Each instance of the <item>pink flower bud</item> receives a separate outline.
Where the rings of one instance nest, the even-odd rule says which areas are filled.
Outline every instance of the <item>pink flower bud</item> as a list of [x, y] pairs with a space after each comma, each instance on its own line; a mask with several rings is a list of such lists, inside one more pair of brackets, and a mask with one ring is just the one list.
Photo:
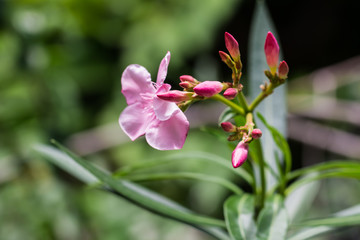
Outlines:
[[240, 61], [240, 54], [238, 42], [236, 40], [232, 35], [227, 32], [225, 32], [225, 43], [226, 47], [228, 50], [231, 56], [234, 60], [235, 61]]
[[194, 86], [190, 83], [188, 82], [181, 82], [180, 81], [179, 86], [185, 89], [190, 89]]
[[265, 43], [264, 49], [267, 62], [268, 65], [272, 74], [274, 74], [278, 65], [279, 61], [279, 46], [276, 39], [275, 38], [271, 32], [269, 31], [266, 38]]
[[236, 148], [234, 150], [232, 154], [232, 164], [234, 168], [236, 168], [240, 166], [246, 161], [248, 154], [248, 148], [249, 148], [248, 144], [242, 141], [240, 141]]
[[236, 132], [236, 126], [235, 126], [230, 122], [223, 122], [222, 121], [221, 126], [225, 132]]
[[173, 91], [170, 91], [162, 93], [158, 93], [157, 95], [160, 99], [172, 102], [179, 102], [186, 101], [192, 99], [192, 94], [191, 92], [187, 92], [175, 90], [171, 90]]
[[262, 131], [259, 129], [253, 129], [252, 134], [252, 138], [255, 139], [259, 139], [262, 135]]
[[223, 94], [223, 96], [227, 99], [231, 100], [235, 98], [238, 93], [238, 90], [235, 88], [228, 88], [228, 90], [227, 88]]
[[284, 61], [280, 62], [280, 64], [278, 70], [278, 75], [280, 79], [286, 79], [289, 71], [289, 68], [286, 62]]
[[195, 88], [194, 86], [194, 91], [197, 95], [205, 97], [212, 97], [212, 96], [221, 92], [223, 88], [223, 84], [221, 82], [215, 81], [204, 81], [196, 86]]
[[195, 78], [189, 75], [183, 75], [179, 77], [181, 82], [187, 82], [196, 84], [199, 83]]

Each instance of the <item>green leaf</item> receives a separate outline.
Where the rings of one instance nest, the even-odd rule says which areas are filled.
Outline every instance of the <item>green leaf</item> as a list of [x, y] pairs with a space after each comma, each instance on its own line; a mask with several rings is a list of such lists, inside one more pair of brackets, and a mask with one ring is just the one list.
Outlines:
[[160, 158], [147, 160], [146, 164], [138, 163], [131, 165], [126, 166], [115, 173], [116, 176], [122, 176], [138, 170], [144, 169], [148, 169], [154, 167], [160, 166], [166, 164], [171, 164], [177, 161], [183, 161], [187, 160], [196, 161], [205, 161], [208, 165], [208, 163], [212, 163], [229, 170], [231, 172], [242, 178], [252, 186], [254, 182], [253, 177], [247, 172], [242, 168], [234, 169], [231, 164], [229, 160], [220, 156], [213, 154], [205, 152], [200, 152], [194, 151], [196, 152], [182, 152], [174, 154]]
[[[320, 183], [319, 181], [316, 181], [303, 185], [299, 187], [288, 195], [285, 200], [285, 206], [287, 211], [289, 222], [289, 223], [296, 222], [300, 221], [304, 214], [309, 210], [312, 205], [314, 200], [318, 193], [318, 191], [320, 187]], [[318, 174], [313, 173], [313, 176], [316, 176]]]
[[284, 205], [284, 201], [282, 196], [278, 195], [274, 195], [266, 200], [265, 206], [261, 211], [258, 218], [257, 223], [257, 230], [258, 230], [256, 235], [258, 240], [285, 240], [288, 224], [287, 214]]
[[236, 195], [229, 197], [226, 201], [224, 205], [224, 214], [226, 222], [227, 227], [233, 240], [250, 240], [255, 239], [256, 229], [256, 225], [254, 221], [254, 197], [249, 194], [243, 194], [241, 195]]
[[[249, 96], [252, 100], [256, 98], [261, 91], [259, 87], [261, 85], [266, 81], [268, 81], [264, 74], [264, 70], [268, 69], [264, 52], [264, 45], [267, 32], [270, 31], [276, 36], [277, 36], [274, 26], [267, 9], [265, 2], [257, 0], [256, 3], [255, 12], [253, 16], [252, 23], [250, 30], [249, 49], [249, 61], [248, 59], [249, 67], [248, 71], [249, 73]], [[286, 123], [287, 110], [286, 105], [286, 84], [276, 88], [273, 94], [267, 97], [264, 101], [260, 103], [256, 110], [262, 113], [269, 123], [273, 125], [285, 137], [287, 128]], [[278, 150], [269, 132], [263, 130], [262, 145], [264, 155], [268, 164], [273, 169], [277, 168], [276, 167], [274, 152]], [[276, 182], [276, 179], [267, 171], [267, 189], [271, 189]], [[257, 128], [263, 129], [264, 125], [256, 120]], [[282, 159], [281, 154], [279, 159]]]
[[243, 192], [241, 189], [231, 182], [225, 179], [205, 174], [189, 172], [172, 172], [168, 173], [144, 173], [137, 175], [127, 176], [126, 178], [129, 180], [138, 182], [141, 181], [157, 181], [161, 180], [180, 179], [184, 179], [197, 180], [209, 182], [218, 184], [226, 188], [236, 194], [240, 194]]
[[236, 112], [235, 114], [234, 111], [229, 107], [227, 107], [221, 114], [218, 121], [219, 126], [222, 122], [226, 122], [229, 121], [236, 116]]
[[311, 182], [316, 181], [327, 178], [348, 178], [359, 179], [360, 181], [360, 169], [354, 168], [356, 169], [351, 169], [347, 168], [349, 169], [336, 169], [331, 171], [323, 172], [322, 172], [315, 176], [312, 175], [306, 176], [294, 182], [286, 189], [285, 194], [287, 195], [299, 187], [303, 185], [307, 184]]
[[[108, 174], [79, 157], [58, 143], [53, 141], [55, 145], [61, 149], [64, 153], [61, 152], [51, 147], [42, 145], [35, 147], [36, 151], [63, 169], [72, 173], [81, 180], [87, 183], [94, 183], [94, 180], [102, 182], [106, 185], [105, 190], [112, 192], [124, 198], [141, 207], [159, 215], [173, 219], [193, 226], [213, 236], [218, 239], [229, 239], [228, 235], [219, 227], [225, 227], [225, 223], [220, 220], [198, 215], [178, 204], [158, 194], [132, 182], [113, 178]], [[80, 175], [77, 171], [83, 172]], [[61, 163], [64, 159], [66, 163]], [[84, 175], [85, 171], [89, 174]], [[75, 167], [75, 170], [70, 170]]]
[[317, 220], [312, 220], [306, 221], [294, 226], [311, 226], [311, 228], [306, 228], [302, 229], [291, 236], [288, 240], [305, 240], [324, 234], [329, 233], [337, 229], [337, 227], [347, 226], [354, 225], [360, 225], [360, 204], [347, 209], [346, 209], [334, 214], [332, 218], [321, 219]]
[[269, 130], [272, 135], [273, 139], [274, 140], [276, 144], [282, 152], [284, 157], [285, 163], [285, 174], [286, 174], [291, 171], [292, 160], [290, 148], [287, 141], [283, 136], [277, 129], [272, 126], [270, 126], [261, 113], [257, 112], [257, 115], [258, 117], [267, 128]]
[[297, 170], [294, 171], [288, 174], [287, 178], [289, 179], [287, 180], [292, 180], [298, 177], [309, 174], [314, 172], [318, 172], [330, 170], [335, 169], [356, 169], [360, 170], [360, 162], [356, 161], [338, 160], [340, 161], [336, 161], [326, 162], [322, 163], [311, 166]]

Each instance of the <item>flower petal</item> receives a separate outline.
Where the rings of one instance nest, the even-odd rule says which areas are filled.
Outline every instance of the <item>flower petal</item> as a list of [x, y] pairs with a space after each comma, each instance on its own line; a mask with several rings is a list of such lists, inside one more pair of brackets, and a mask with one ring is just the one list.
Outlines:
[[183, 112], [179, 110], [179, 111], [170, 118], [165, 121], [154, 120], [147, 130], [145, 136], [147, 141], [149, 145], [156, 149], [161, 150], [171, 150], [180, 149], [183, 147], [189, 128], [189, 123], [186, 118]]
[[[180, 110], [175, 103], [167, 101], [161, 99], [155, 95], [155, 97], [153, 99], [153, 108], [156, 116], [160, 121], [164, 121], [169, 119], [176, 111], [180, 111]], [[156, 94], [160, 93], [167, 92], [170, 90], [171, 86], [168, 84], [163, 84], [158, 90], [156, 93]]]
[[145, 106], [143, 104], [139, 103], [135, 103], [126, 107], [121, 114], [119, 118], [119, 122], [120, 126], [122, 129], [130, 138], [133, 141], [140, 136], [145, 134], [146, 129], [147, 129], [150, 124], [155, 118], [155, 114]]
[[164, 58], [162, 60], [160, 64], [157, 77], [157, 81], [156, 82], [158, 86], [161, 86], [164, 82], [167, 75], [168, 66], [170, 61], [170, 52], [168, 51]]
[[121, 81], [122, 87], [122, 92], [126, 99], [128, 105], [130, 105], [143, 100], [140, 93], [151, 93], [155, 94], [155, 89], [151, 80], [150, 73], [143, 67], [139, 65], [133, 64], [127, 67], [124, 71], [122, 75]]

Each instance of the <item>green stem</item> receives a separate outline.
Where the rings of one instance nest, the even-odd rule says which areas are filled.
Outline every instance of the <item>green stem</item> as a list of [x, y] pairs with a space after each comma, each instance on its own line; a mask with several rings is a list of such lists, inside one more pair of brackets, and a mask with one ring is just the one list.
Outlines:
[[257, 213], [261, 212], [260, 211], [264, 206], [266, 191], [266, 185], [265, 166], [265, 162], [263, 156], [261, 144], [260, 140], [254, 140], [253, 143], [257, 153], [258, 161], [260, 172], [260, 181], [261, 187], [256, 204]]
[[227, 99], [221, 95], [219, 94], [217, 94], [209, 98], [211, 99], [219, 101], [230, 107], [235, 111], [242, 115], [245, 115], [245, 111], [244, 109], [233, 102]]
[[274, 87], [275, 88], [273, 84], [271, 83], [267, 86], [266, 90], [261, 92], [254, 100], [250, 105], [248, 109], [248, 111], [252, 112], [257, 106], [260, 102], [273, 92]]
[[241, 90], [239, 94], [238, 93], [238, 98], [240, 103], [243, 108], [244, 108], [245, 112], [249, 112], [249, 106], [245, 97], [245, 96]]

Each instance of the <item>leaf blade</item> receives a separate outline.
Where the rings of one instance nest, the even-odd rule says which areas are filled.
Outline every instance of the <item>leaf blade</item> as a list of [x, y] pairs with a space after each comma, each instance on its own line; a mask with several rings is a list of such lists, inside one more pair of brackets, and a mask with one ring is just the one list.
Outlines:
[[224, 213], [227, 227], [231, 237], [236, 240], [246, 240], [255, 239], [256, 229], [256, 225], [253, 219], [254, 213], [254, 197], [249, 194], [243, 194], [241, 195], [235, 195], [230, 197], [225, 201], [224, 208]]

